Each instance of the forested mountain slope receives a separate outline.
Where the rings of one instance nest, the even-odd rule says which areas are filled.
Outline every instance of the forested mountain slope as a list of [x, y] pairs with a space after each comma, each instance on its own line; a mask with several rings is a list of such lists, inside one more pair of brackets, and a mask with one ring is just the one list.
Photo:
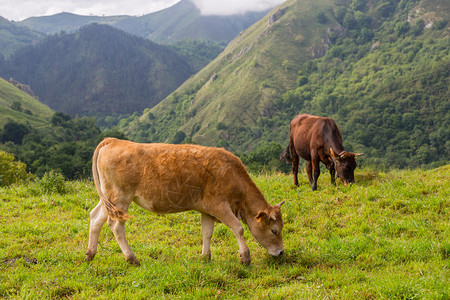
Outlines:
[[148, 40], [136, 37], [112, 27], [104, 25], [91, 24], [72, 34], [63, 34], [51, 36], [35, 46], [24, 47], [0, 65], [0, 75], [5, 78], [11, 77], [30, 86], [41, 101], [56, 111], [60, 111], [73, 115], [109, 115], [114, 113], [123, 114], [139, 111], [156, 104], [176, 88], [194, 72], [183, 58], [167, 47], [156, 44]]
[[287, 146], [290, 120], [298, 113], [304, 112], [333, 117], [341, 128], [347, 149], [366, 153], [365, 162], [399, 167], [440, 164], [449, 160], [450, 136], [449, 77], [450, 67], [449, 44], [449, 2], [442, 0], [390, 0], [318, 1], [294, 0], [286, 2], [234, 40], [221, 55], [158, 105], [141, 116], [122, 120], [120, 127], [135, 139], [145, 141], [193, 142], [202, 144], [224, 146], [234, 151], [244, 152], [276, 142]]

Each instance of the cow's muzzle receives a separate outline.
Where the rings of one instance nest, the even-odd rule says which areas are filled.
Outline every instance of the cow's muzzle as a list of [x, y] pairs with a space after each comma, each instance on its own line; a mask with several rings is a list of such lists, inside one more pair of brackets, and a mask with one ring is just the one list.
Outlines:
[[282, 250], [278, 250], [273, 252], [274, 251], [269, 251], [269, 254], [273, 256], [279, 256], [283, 254], [284, 253], [284, 249], [280, 249]]

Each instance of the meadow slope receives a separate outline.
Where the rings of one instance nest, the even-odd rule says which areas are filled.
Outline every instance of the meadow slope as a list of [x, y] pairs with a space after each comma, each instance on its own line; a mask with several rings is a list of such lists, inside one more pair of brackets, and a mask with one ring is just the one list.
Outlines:
[[305, 173], [300, 175], [300, 187], [293, 187], [292, 176], [280, 173], [253, 175], [254, 180], [272, 205], [286, 199], [283, 209], [285, 254], [279, 259], [270, 258], [266, 250], [257, 244], [246, 228], [246, 236], [252, 256], [252, 265], [244, 266], [239, 263], [237, 244], [230, 230], [222, 224], [217, 225], [212, 240], [212, 262], [199, 259], [201, 248], [200, 214], [193, 212], [161, 216], [150, 213], [133, 204], [129, 213], [135, 217], [127, 223], [127, 234], [130, 244], [141, 263], [140, 267], [130, 266], [124, 259], [110, 229], [106, 226], [102, 229], [97, 256], [89, 263], [83, 261], [88, 239], [89, 213], [99, 200], [90, 181], [61, 182], [57, 177], [26, 184], [0, 189], [0, 297], [15, 299], [33, 298], [106, 299], [183, 298], [320, 299], [448, 299], [450, 295], [450, 189], [450, 164], [437, 169], [381, 172], [370, 170], [357, 170], [356, 184], [346, 187], [338, 180], [338, 187], [330, 186], [328, 174], [323, 174], [319, 179], [319, 191], [310, 192]]

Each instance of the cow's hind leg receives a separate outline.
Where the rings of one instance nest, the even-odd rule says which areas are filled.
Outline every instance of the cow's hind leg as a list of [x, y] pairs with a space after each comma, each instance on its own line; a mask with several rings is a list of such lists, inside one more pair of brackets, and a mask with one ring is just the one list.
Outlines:
[[299, 157], [295, 151], [295, 149], [291, 142], [289, 145], [289, 150], [291, 154], [292, 172], [294, 175], [294, 183], [297, 187], [298, 185], [298, 166], [300, 158]]
[[89, 261], [92, 260], [96, 254], [97, 250], [98, 240], [101, 229], [103, 225], [106, 221], [108, 217], [106, 210], [102, 206], [101, 200], [98, 205], [91, 211], [90, 216], [89, 240], [88, 247], [86, 253], [85, 261]]
[[201, 224], [203, 241], [202, 250], [202, 256], [208, 259], [212, 258], [211, 257], [210, 242], [213, 234], [214, 228], [214, 220], [210, 215], [203, 213], [201, 215]]
[[140, 265], [139, 261], [137, 259], [131, 249], [127, 241], [125, 233], [125, 222], [127, 221], [117, 220], [113, 220], [110, 218], [108, 218], [108, 224], [113, 232], [116, 240], [118, 243], [127, 261], [135, 265]]

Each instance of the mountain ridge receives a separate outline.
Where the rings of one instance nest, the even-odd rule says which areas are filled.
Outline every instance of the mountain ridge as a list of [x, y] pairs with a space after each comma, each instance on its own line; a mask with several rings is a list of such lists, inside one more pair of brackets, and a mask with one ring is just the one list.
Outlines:
[[31, 29], [42, 32], [46, 34], [57, 34], [63, 31], [70, 33], [74, 32], [83, 26], [92, 23], [98, 23], [112, 26], [137, 36], [150, 39], [155, 42], [162, 43], [169, 43], [184, 39], [204, 39], [218, 42], [229, 41], [233, 38], [241, 31], [264, 16], [266, 12], [251, 12], [228, 16], [203, 16], [193, 2], [189, 0], [182, 0], [168, 8], [141, 16], [83, 16], [70, 13], [61, 13], [50, 16], [36, 17], [28, 18], [17, 23]]

